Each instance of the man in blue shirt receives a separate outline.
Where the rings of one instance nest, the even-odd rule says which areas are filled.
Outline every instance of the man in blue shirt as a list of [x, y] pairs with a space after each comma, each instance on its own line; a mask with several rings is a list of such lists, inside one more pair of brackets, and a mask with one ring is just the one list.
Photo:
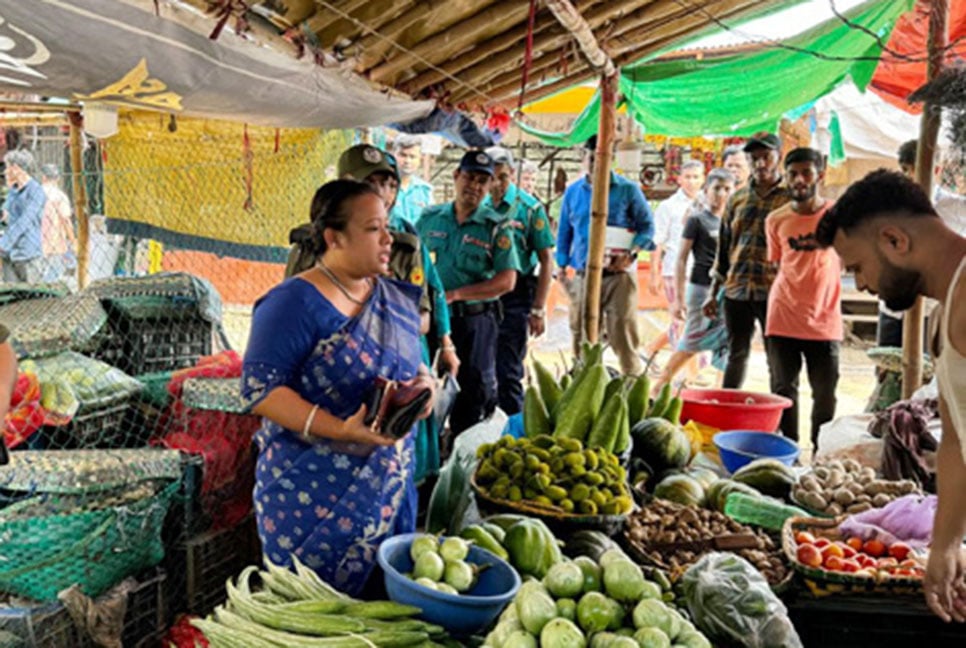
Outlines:
[[401, 219], [411, 224], [415, 224], [424, 210], [433, 204], [433, 187], [418, 176], [422, 160], [420, 140], [413, 136], [402, 135], [395, 141], [393, 153], [397, 162], [400, 180], [396, 203], [393, 208], [390, 215], [395, 219]]
[[[605, 256], [600, 298], [600, 318], [609, 343], [619, 358], [624, 375], [639, 375], [644, 369], [638, 352], [639, 336], [637, 325], [637, 308], [638, 292], [636, 259], [639, 251], [653, 249], [654, 220], [649, 205], [637, 184], [611, 171], [607, 221], [608, 228], [625, 229], [631, 236], [626, 249], [614, 245]], [[562, 200], [556, 250], [556, 261], [559, 268], [558, 277], [571, 297], [570, 322], [575, 356], [584, 337], [584, 274], [587, 263], [590, 229], [592, 185], [596, 140], [595, 135], [587, 141], [588, 174], [567, 187]], [[576, 270], [573, 280], [567, 277], [566, 270], [568, 266]]]
[[26, 150], [13, 150], [4, 155], [5, 176], [9, 191], [3, 208], [7, 222], [7, 228], [0, 240], [0, 258], [2, 262], [2, 276], [4, 282], [25, 282], [32, 283], [41, 281], [45, 267], [42, 251], [41, 230], [46, 195], [41, 185], [28, 174], [34, 163], [33, 156]]

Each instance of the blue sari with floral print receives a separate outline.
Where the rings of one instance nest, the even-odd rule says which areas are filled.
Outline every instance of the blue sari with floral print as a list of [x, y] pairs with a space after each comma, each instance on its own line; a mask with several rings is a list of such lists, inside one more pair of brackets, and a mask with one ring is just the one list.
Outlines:
[[[413, 480], [413, 433], [389, 447], [362, 446], [317, 439], [308, 444], [295, 432], [266, 419], [255, 438], [259, 448], [254, 503], [264, 555], [274, 563], [289, 566], [293, 554], [331, 584], [350, 595], [359, 594], [375, 564], [376, 551], [383, 539], [415, 529], [417, 495]], [[357, 412], [376, 376], [405, 381], [416, 376], [422, 359], [419, 329], [418, 287], [387, 279], [378, 279], [370, 297], [358, 315], [350, 318], [342, 314], [310, 283], [294, 276], [276, 287], [255, 304], [249, 345], [244, 359], [242, 394], [247, 406], [251, 408], [277, 387], [287, 386], [341, 420]]]

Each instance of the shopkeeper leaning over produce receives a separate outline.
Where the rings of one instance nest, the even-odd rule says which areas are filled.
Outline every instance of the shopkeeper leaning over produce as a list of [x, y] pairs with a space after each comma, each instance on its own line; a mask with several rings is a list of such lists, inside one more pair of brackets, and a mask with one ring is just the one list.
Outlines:
[[[259, 449], [254, 502], [259, 532], [265, 558], [279, 565], [290, 565], [292, 553], [329, 583], [351, 595], [359, 594], [375, 564], [378, 545], [386, 538], [415, 529], [417, 495], [413, 480], [413, 433], [396, 442], [366, 426], [364, 401], [378, 376], [433, 387], [426, 367], [421, 361], [419, 287], [386, 278], [391, 243], [385, 206], [376, 191], [366, 184], [338, 179], [319, 188], [310, 209], [318, 264], [276, 286], [255, 304], [249, 345], [244, 360], [242, 393], [245, 403], [265, 420], [256, 437]], [[432, 399], [420, 414], [423, 419], [431, 412]]]

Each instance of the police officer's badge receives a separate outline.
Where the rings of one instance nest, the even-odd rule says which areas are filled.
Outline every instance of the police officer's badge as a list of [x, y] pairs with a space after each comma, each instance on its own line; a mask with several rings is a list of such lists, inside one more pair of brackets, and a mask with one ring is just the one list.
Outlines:
[[541, 230], [544, 229], [546, 224], [544, 219], [538, 217], [535, 221], [534, 226], [537, 230]]
[[510, 238], [504, 235], [499, 237], [497, 241], [497, 245], [500, 249], [504, 250], [508, 250], [511, 246]]
[[477, 163], [483, 165], [488, 165], [490, 162], [490, 158], [484, 153], [479, 153], [476, 159]]
[[411, 272], [409, 279], [411, 284], [418, 285], [422, 285], [424, 281], [424, 273], [422, 267], [414, 267]]
[[365, 161], [371, 164], [379, 164], [382, 160], [382, 153], [377, 149], [373, 147], [366, 147], [363, 151], [363, 157]]

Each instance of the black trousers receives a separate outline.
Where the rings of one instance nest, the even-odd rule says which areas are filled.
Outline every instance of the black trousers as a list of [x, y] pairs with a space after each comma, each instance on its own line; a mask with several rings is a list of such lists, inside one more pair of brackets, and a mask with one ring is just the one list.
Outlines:
[[457, 376], [460, 387], [449, 421], [451, 430], [454, 436], [486, 418], [494, 412], [497, 402], [496, 351], [499, 327], [498, 314], [494, 308], [481, 313], [470, 315], [454, 315], [451, 319], [451, 336], [461, 363]]
[[[727, 333], [729, 354], [723, 380], [723, 388], [740, 389], [744, 383], [754, 330], [754, 324], [757, 319], [763, 335], [766, 329], [767, 301], [747, 301], [735, 300], [725, 297], [724, 302], [724, 317]], [[765, 340], [767, 350], [768, 340]]]
[[839, 361], [840, 343], [836, 341], [805, 340], [771, 335], [768, 339], [769, 363], [773, 378], [773, 392], [792, 400], [793, 405], [782, 412], [781, 429], [784, 436], [795, 441], [799, 441], [798, 420], [798, 399], [799, 377], [804, 357], [808, 379], [813, 395], [811, 419], [811, 439], [814, 452], [818, 447], [818, 435], [820, 426], [834, 418], [836, 406], [836, 389], [839, 376]]
[[529, 334], [529, 314], [533, 304], [537, 279], [532, 276], [519, 276], [514, 290], [502, 297], [503, 317], [499, 327], [496, 362], [496, 367], [498, 386], [498, 405], [508, 415], [516, 414], [522, 410], [524, 394], [523, 382], [524, 372], [524, 362]]

